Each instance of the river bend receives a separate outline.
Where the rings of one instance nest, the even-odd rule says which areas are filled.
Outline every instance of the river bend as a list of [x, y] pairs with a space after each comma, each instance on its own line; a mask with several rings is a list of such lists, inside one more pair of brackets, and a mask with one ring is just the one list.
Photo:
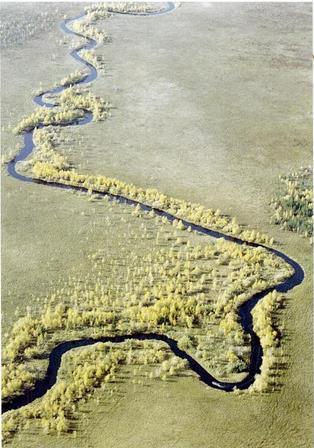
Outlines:
[[[166, 343], [175, 355], [187, 361], [190, 369], [197, 375], [200, 381], [213, 388], [228, 392], [233, 391], [235, 387], [239, 389], [246, 389], [253, 384], [256, 374], [260, 373], [263, 353], [259, 338], [254, 332], [251, 312], [258, 301], [272, 291], [277, 291], [281, 293], [285, 293], [301, 283], [304, 277], [303, 269], [299, 264], [288, 256], [276, 249], [265, 246], [261, 244], [245, 241], [239, 238], [206, 228], [183, 219], [183, 224], [196, 232], [216, 238], [221, 238], [240, 245], [245, 244], [251, 247], [262, 247], [283, 260], [292, 267], [293, 273], [289, 278], [276, 285], [254, 295], [238, 307], [239, 321], [245, 333], [249, 334], [251, 339], [251, 349], [250, 362], [246, 376], [241, 382], [224, 382], [217, 379], [205, 369], [190, 355], [179, 348], [177, 342], [166, 335], [157, 333], [140, 333], [103, 337], [96, 339], [88, 338], [66, 341], [55, 346], [50, 353], [48, 369], [43, 379], [38, 379], [32, 388], [17, 396], [3, 402], [2, 407], [3, 413], [26, 405], [41, 397], [56, 383], [58, 372], [63, 354], [75, 348], [93, 345], [98, 342], [104, 342], [121, 343], [129, 339], [144, 340], [157, 340]], [[32, 152], [34, 148], [33, 136], [34, 128], [23, 132], [24, 144], [20, 151], [8, 164], [7, 168], [9, 175], [22, 182], [31, 182], [48, 187], [87, 192], [86, 188], [67, 185], [35, 179], [19, 173], [17, 169], [18, 162], [24, 161]], [[60, 28], [64, 33], [82, 37], [85, 42], [70, 52], [71, 56], [88, 70], [85, 78], [73, 84], [79, 85], [93, 82], [97, 77], [97, 70], [92, 64], [84, 60], [79, 54], [81, 50], [94, 49], [97, 45], [95, 40], [84, 36], [72, 30], [70, 24], [84, 17], [85, 12], [71, 19], [67, 19], [61, 23]], [[124, 204], [135, 205], [146, 211], [153, 211], [156, 215], [167, 218], [169, 222], [175, 221], [176, 217], [167, 212], [122, 196], [108, 193], [98, 193]], [[68, 87], [58, 86], [36, 96], [32, 100], [41, 107], [51, 108], [55, 105], [45, 101], [45, 94], [58, 94]], [[63, 126], [81, 126], [90, 123], [93, 117], [91, 112], [86, 112], [83, 118], [63, 124]], [[144, 16], [151, 15], [161, 15], [174, 10], [176, 6], [174, 3], [166, 3], [165, 9], [157, 13], [122, 13], [124, 14]], [[39, 128], [44, 127], [43, 123], [39, 124]]]

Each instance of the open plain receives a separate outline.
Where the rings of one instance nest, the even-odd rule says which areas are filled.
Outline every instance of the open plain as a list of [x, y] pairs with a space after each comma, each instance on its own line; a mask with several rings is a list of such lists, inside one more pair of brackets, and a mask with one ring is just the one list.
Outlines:
[[[10, 447], [95, 447], [218, 448], [228, 446], [265, 448], [310, 447], [312, 439], [312, 265], [309, 239], [270, 224], [271, 210], [268, 203], [278, 186], [278, 176], [311, 164], [311, 5], [298, 3], [247, 4], [184, 3], [167, 14], [146, 17], [116, 14], [96, 25], [110, 36], [95, 52], [104, 59], [104, 68], [90, 87], [91, 92], [112, 104], [109, 119], [79, 127], [63, 128], [60, 150], [81, 174], [113, 177], [145, 188], [154, 188], [167, 195], [219, 210], [244, 225], [274, 237], [274, 246], [298, 262], [306, 272], [302, 284], [285, 295], [285, 306], [279, 313], [284, 361], [276, 387], [266, 393], [227, 393], [207, 387], [188, 371], [162, 381], [148, 378], [150, 371], [133, 375], [130, 367], [125, 365], [113, 385], [114, 394], [108, 396], [99, 389], [77, 409], [77, 431], [69, 434], [44, 433], [33, 420], [8, 441]], [[8, 338], [14, 321], [27, 313], [28, 306], [40, 313], [46, 297], [63, 288], [70, 277], [86, 278], [93, 266], [90, 256], [101, 251], [107, 260], [115, 260], [116, 285], [120, 285], [129, 265], [123, 263], [134, 255], [147, 260], [161, 244], [165, 249], [199, 245], [203, 247], [214, 239], [162, 225], [153, 218], [136, 216], [132, 207], [33, 183], [23, 183], [7, 175], [4, 163], [2, 174], [2, 300], [4, 341]], [[10, 35], [2, 54], [2, 151], [5, 156], [23, 145], [21, 136], [14, 136], [11, 130], [23, 116], [33, 112], [32, 93], [42, 86], [43, 92], [79, 67], [68, 53], [80, 40], [62, 34], [58, 26], [65, 14], [71, 18], [84, 10], [84, 3], [50, 4], [47, 10], [49, 31], [42, 28], [43, 17], [38, 15], [39, 4], [1, 5], [2, 18], [10, 23], [15, 11], [24, 10], [15, 17], [22, 30], [25, 13], [34, 28], [34, 34], [15, 40]]]

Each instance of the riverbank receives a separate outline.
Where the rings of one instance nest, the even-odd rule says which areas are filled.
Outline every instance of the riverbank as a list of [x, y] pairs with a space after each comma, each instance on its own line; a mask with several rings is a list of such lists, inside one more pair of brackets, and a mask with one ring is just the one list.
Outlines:
[[[151, 426], [153, 423], [149, 418], [147, 424], [143, 426], [143, 421], [147, 421], [142, 414], [142, 420], [139, 413], [135, 416], [136, 420], [131, 422], [135, 425], [131, 427], [127, 424], [123, 427], [126, 429], [118, 434], [116, 430], [110, 434], [110, 430], [108, 431], [109, 445], [115, 446], [118, 438], [120, 443], [127, 443], [127, 440], [132, 440], [134, 444], [141, 443], [145, 440], [145, 433], [149, 427], [149, 440], [146, 440], [147, 443], [153, 443], [154, 435], [159, 436], [159, 430], [163, 431], [164, 443], [168, 443], [169, 439], [173, 443], [180, 443], [180, 446], [185, 443], [190, 443], [186, 446], [193, 446], [194, 442], [198, 448], [203, 443], [208, 443], [208, 441], [213, 435], [219, 426], [217, 423], [220, 417], [227, 415], [237, 415], [237, 426], [235, 426], [235, 421], [231, 424], [228, 434], [220, 436], [221, 443], [224, 443], [224, 437], [228, 437], [230, 443], [230, 433], [233, 427], [235, 435], [234, 444], [243, 442], [242, 436], [249, 431], [249, 442], [254, 441], [254, 446], [258, 446], [259, 441], [262, 439], [259, 446], [280, 446], [279, 443], [285, 443], [293, 437], [295, 441], [295, 446], [302, 446], [304, 438], [300, 438], [301, 434], [299, 431], [303, 428], [303, 433], [305, 428], [304, 420], [301, 422], [299, 414], [300, 412], [299, 403], [302, 396], [303, 407], [309, 409], [308, 404], [308, 394], [307, 392], [309, 383], [302, 381], [301, 373], [296, 374], [296, 365], [294, 360], [289, 364], [288, 375], [293, 372], [295, 376], [289, 376], [292, 385], [297, 386], [296, 389], [298, 396], [295, 394], [291, 405], [291, 393], [290, 396], [290, 405], [287, 399], [284, 399], [282, 394], [280, 401], [275, 392], [274, 396], [255, 398], [250, 402], [248, 398], [238, 398], [232, 403], [226, 399], [218, 398], [215, 392], [210, 392], [206, 398], [206, 404], [197, 393], [193, 396], [193, 390], [195, 393], [195, 388], [191, 385], [192, 396], [183, 398], [181, 394], [172, 395], [173, 387], [177, 390], [179, 388], [169, 384], [170, 390], [163, 388], [161, 396], [157, 403], [153, 405], [152, 415], [157, 416], [156, 412], [157, 408], [160, 416], [163, 412], [160, 403], [167, 404], [167, 415], [172, 416], [168, 418], [160, 418], [155, 421], [161, 422], [158, 428]], [[306, 299], [302, 301], [303, 309], [308, 306], [308, 300], [306, 300], [309, 296], [306, 288], [309, 287], [309, 283], [299, 288], [297, 292], [292, 294], [292, 299], [300, 298], [300, 300], [293, 304], [290, 303], [287, 313], [293, 313], [288, 317], [293, 317], [288, 323], [288, 328], [292, 329], [297, 325], [301, 325], [302, 331], [299, 332], [293, 340], [290, 353], [296, 353], [295, 349], [299, 351], [299, 347], [309, 347], [301, 343], [307, 341], [309, 333], [303, 331], [305, 324], [303, 314], [296, 314], [301, 312], [300, 304], [301, 296], [298, 296], [299, 292], [305, 293]], [[287, 236], [281, 232], [274, 230], [274, 234], [278, 235], [278, 240], [283, 242], [284, 250], [296, 257], [306, 268], [307, 273], [309, 266], [305, 258], [296, 249], [302, 247], [306, 255], [310, 249], [306, 249], [306, 241], [302, 240], [299, 242], [295, 236]], [[215, 420], [214, 430], [209, 433], [204, 434], [204, 427], [208, 427], [208, 421], [199, 417], [199, 422], [203, 422], [203, 431], [195, 422], [195, 416], [200, 417], [201, 409], [206, 415], [206, 420], [210, 414]], [[182, 424], [172, 415], [185, 415], [187, 427], [186, 431], [189, 429], [188, 433], [183, 431], [184, 441], [178, 431]], [[178, 409], [178, 397], [181, 401], [180, 402], [181, 413], [175, 414], [170, 412], [171, 408], [169, 405], [169, 398], [175, 402]], [[255, 435], [253, 427], [256, 422], [254, 416], [258, 415], [260, 420], [259, 431]], [[281, 402], [284, 408], [290, 411], [288, 415], [280, 416], [279, 412], [282, 411], [281, 406]], [[270, 435], [269, 430], [270, 425], [269, 421], [274, 421], [275, 418], [276, 428], [273, 424], [274, 431]], [[252, 217], [242, 221], [246, 223], [261, 217], [251, 216]], [[134, 396], [134, 401], [130, 404], [138, 410], [137, 405], [138, 401]], [[128, 406], [122, 408], [124, 409], [119, 408], [118, 413], [124, 412], [128, 413]], [[96, 441], [96, 445], [101, 443], [100, 439], [97, 439], [97, 430], [93, 436]], [[281, 431], [287, 426], [288, 430], [283, 437]], [[186, 406], [186, 398], [191, 403], [189, 409]], [[169, 428], [175, 428], [174, 434], [170, 434]], [[195, 431], [199, 427], [199, 436], [195, 437]], [[191, 379], [182, 380], [185, 388], [188, 383], [185, 382]], [[137, 435], [133, 432], [135, 427], [139, 429]], [[268, 431], [262, 437], [263, 428]], [[245, 414], [241, 413], [240, 409], [245, 408]], [[107, 416], [105, 422], [107, 425], [110, 418]], [[307, 370], [303, 363], [303, 368], [302, 373]], [[239, 428], [239, 416], [241, 416], [240, 431]], [[110, 415], [115, 414], [117, 417], [117, 412], [110, 412]], [[277, 439], [280, 434], [282, 442]], [[101, 423], [97, 421], [98, 429]], [[66, 442], [61, 443], [73, 443], [69, 440]], [[264, 228], [269, 226], [263, 223]], [[225, 420], [221, 419], [221, 425]], [[237, 208], [236, 200], [234, 207]], [[200, 411], [196, 412], [197, 406]], [[193, 441], [193, 434], [196, 440]], [[219, 203], [223, 205], [223, 200]], [[146, 395], [144, 399], [151, 395]], [[228, 408], [223, 408], [228, 404]], [[125, 421], [122, 416], [121, 421]], [[141, 441], [137, 438], [141, 436]], [[242, 199], [239, 195], [238, 200]], [[244, 402], [247, 406], [243, 407]], [[111, 424], [114, 425], [114, 419]], [[104, 421], [102, 416], [101, 422]], [[297, 320], [294, 316], [298, 316]], [[130, 396], [130, 392], [126, 393]], [[219, 434], [223, 434], [222, 430]], [[250, 210], [247, 210], [248, 215]], [[32, 443], [39, 443], [37, 442], [29, 442]], [[288, 395], [285, 397], [289, 399]], [[250, 407], [248, 403], [252, 404]], [[52, 444], [56, 442], [51, 441]], [[155, 390], [155, 386], [152, 388]], [[224, 413], [221, 412], [224, 409]], [[267, 419], [274, 418], [272, 420]], [[130, 421], [129, 417], [127, 420]]]

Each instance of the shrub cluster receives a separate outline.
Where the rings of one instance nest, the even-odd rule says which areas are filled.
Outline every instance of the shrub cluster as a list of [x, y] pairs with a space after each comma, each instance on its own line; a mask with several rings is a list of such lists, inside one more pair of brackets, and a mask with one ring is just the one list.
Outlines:
[[80, 54], [82, 57], [84, 59], [95, 67], [99, 70], [104, 71], [105, 67], [105, 64], [103, 56], [100, 54], [97, 55], [95, 51], [93, 50], [81, 50]]
[[152, 13], [162, 12], [165, 8], [164, 4], [157, 3], [151, 2], [107, 2], [105, 3], [97, 3], [89, 7], [84, 8], [93, 18], [93, 19], [106, 17], [105, 13], [106, 14], [115, 13], [147, 14]]
[[[35, 420], [42, 428], [45, 433], [57, 433], [76, 432], [76, 426], [72, 421], [79, 404], [94, 393], [97, 388], [113, 393], [115, 389], [111, 385], [116, 381], [116, 377], [124, 366], [147, 366], [146, 378], [159, 378], [164, 380], [183, 371], [186, 367], [186, 363], [170, 353], [162, 343], [130, 340], [119, 345], [108, 343], [99, 343], [87, 348], [73, 350], [63, 356], [57, 383], [47, 392], [43, 398], [30, 405], [9, 413], [4, 416], [2, 428], [3, 438], [5, 442], [13, 436], [16, 431], [26, 426], [30, 420]], [[139, 376], [139, 369], [133, 368], [133, 376]], [[156, 364], [160, 366], [153, 369]]]
[[278, 193], [271, 199], [271, 205], [274, 210], [274, 213], [271, 219], [272, 222], [281, 226], [281, 228], [296, 232], [306, 237], [312, 237], [313, 233], [313, 201], [312, 178], [312, 170], [309, 168], [301, 168], [300, 170], [285, 176], [280, 176], [281, 187]]
[[45, 126], [54, 125], [60, 125], [68, 123], [84, 117], [86, 111], [92, 112], [94, 121], [99, 121], [105, 119], [109, 114], [110, 104], [90, 93], [83, 93], [78, 88], [70, 87], [60, 94], [57, 101], [57, 107], [53, 108], [38, 108], [30, 115], [22, 119], [18, 125], [14, 129], [14, 133], [17, 134], [34, 129], [41, 124]]
[[87, 15], [85, 19], [80, 21], [75, 21], [72, 25], [72, 29], [76, 32], [84, 36], [85, 37], [93, 39], [99, 44], [109, 40], [109, 38], [107, 34], [93, 26], [90, 23], [91, 18], [96, 16]]
[[255, 307], [252, 312], [253, 318], [253, 326], [254, 330], [259, 337], [263, 351], [263, 357], [261, 369], [261, 373], [255, 376], [255, 381], [249, 389], [249, 392], [267, 392], [271, 386], [273, 369], [275, 369], [278, 359], [277, 359], [281, 354], [278, 353], [278, 348], [280, 341], [279, 334], [275, 327], [276, 315], [277, 310], [282, 307], [283, 300], [283, 296], [275, 291], [273, 291], [263, 298]]
[[65, 87], [73, 86], [75, 84], [81, 81], [87, 76], [87, 72], [83, 70], [76, 70], [65, 77], [58, 83], [55, 85], [60, 86], [58, 85]]

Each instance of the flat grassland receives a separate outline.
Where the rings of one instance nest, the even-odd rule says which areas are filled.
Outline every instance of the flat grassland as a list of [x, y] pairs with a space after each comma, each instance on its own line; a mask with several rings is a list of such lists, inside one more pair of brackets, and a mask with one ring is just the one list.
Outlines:
[[[112, 176], [144, 187], [154, 187], [167, 194], [219, 209], [242, 222], [274, 236], [281, 250], [297, 260], [305, 269], [306, 277], [302, 285], [288, 294], [282, 319], [285, 329], [283, 343], [287, 364], [281, 378], [282, 386], [271, 394], [237, 396], [206, 388], [195, 377], [182, 377], [164, 382], [125, 383], [119, 384], [119, 394], [112, 400], [87, 401], [81, 414], [78, 437], [39, 434], [35, 427], [26, 428], [10, 446], [49, 447], [217, 447], [307, 447], [311, 445], [312, 386], [312, 331], [311, 250], [308, 240], [268, 224], [271, 213], [268, 203], [276, 187], [278, 174], [309, 164], [311, 159], [311, 64], [310, 60], [311, 6], [306, 4], [184, 4], [171, 14], [154, 17], [115, 16], [102, 25], [113, 41], [96, 50], [105, 57], [107, 71], [94, 82], [92, 91], [110, 101], [115, 108], [110, 119], [80, 128], [68, 128], [63, 131], [73, 142], [70, 157], [82, 172]], [[65, 282], [72, 268], [83, 277], [88, 271], [87, 255], [105, 246], [107, 253], [117, 257], [121, 246], [113, 244], [126, 238], [123, 228], [127, 221], [129, 232], [140, 232], [140, 223], [131, 215], [106, 203], [88, 201], [80, 196], [30, 184], [21, 184], [3, 174], [3, 290], [4, 332], [14, 323], [16, 306], [22, 311], [39, 297], [49, 294], [58, 282]], [[12, 136], [5, 126], [13, 125], [31, 109], [31, 91], [38, 89], [40, 82], [47, 88], [78, 67], [68, 55], [69, 47], [58, 43], [63, 37], [57, 26], [65, 10], [71, 16], [82, 10], [83, 4], [61, 5], [55, 17], [56, 25], [45, 40], [42, 34], [36, 34], [21, 45], [5, 48], [2, 58], [2, 104], [3, 148], [8, 151], [21, 143], [21, 138]], [[34, 20], [37, 5], [22, 5]], [[107, 217], [113, 225], [103, 227]]]

